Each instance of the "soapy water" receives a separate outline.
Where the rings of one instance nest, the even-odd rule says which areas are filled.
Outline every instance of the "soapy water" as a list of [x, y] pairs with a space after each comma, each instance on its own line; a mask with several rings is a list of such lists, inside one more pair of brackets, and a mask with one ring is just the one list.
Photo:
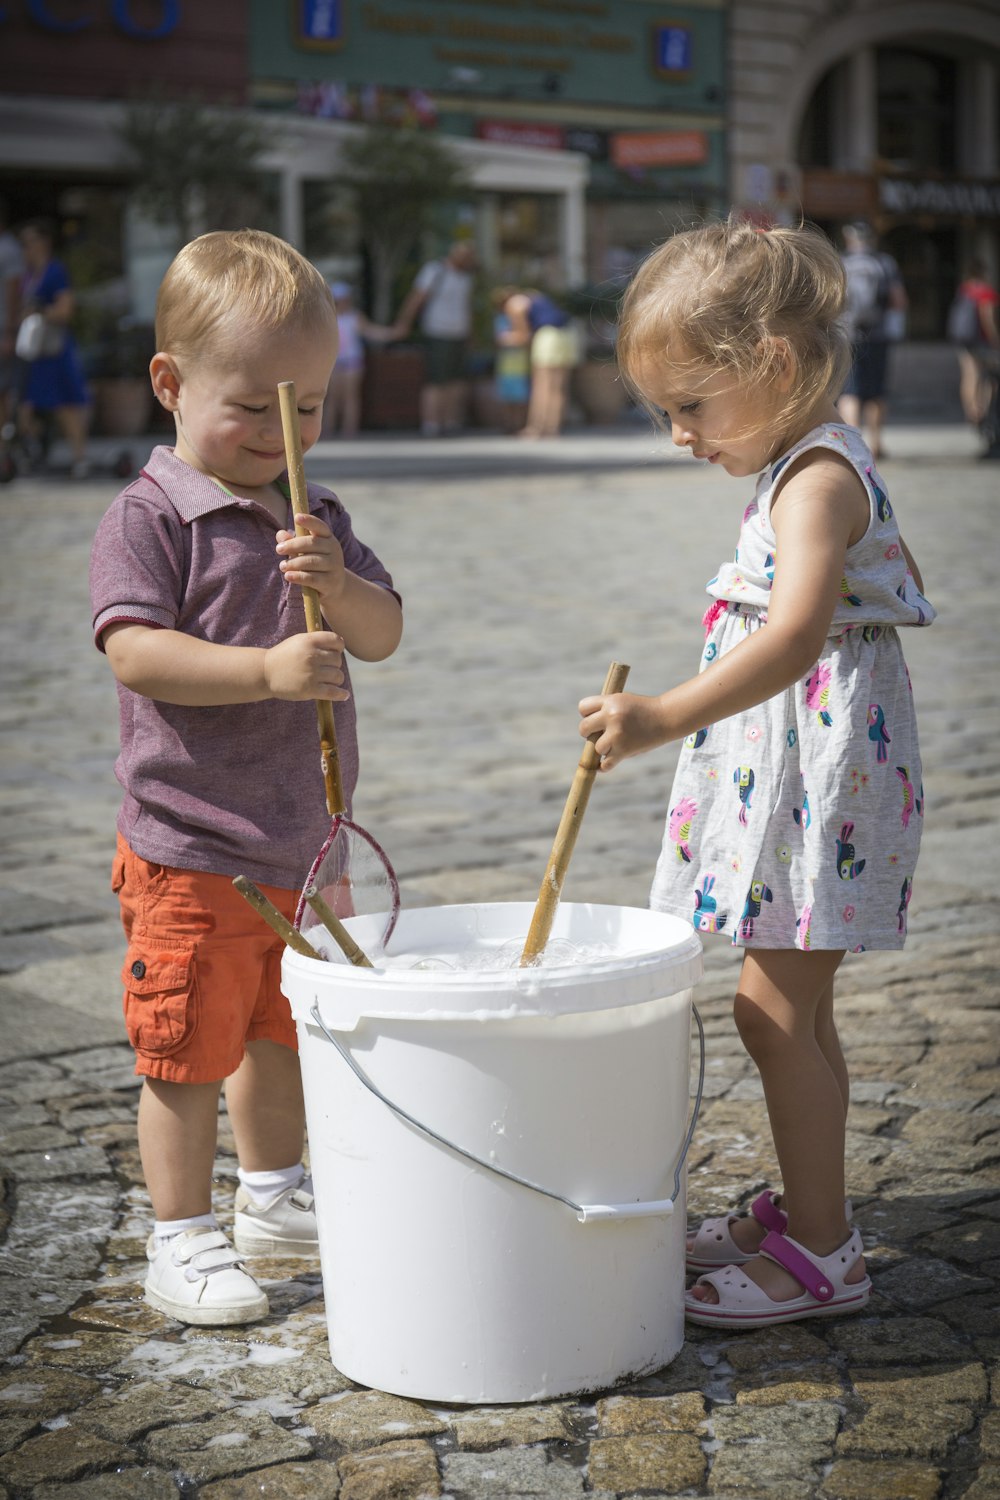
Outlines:
[[[469, 972], [494, 973], [520, 970], [524, 939], [516, 938], [497, 946], [482, 945], [446, 954], [415, 954], [382, 955], [379, 967], [396, 970]], [[563, 939], [551, 939], [537, 959], [527, 967], [531, 970], [558, 968], [603, 962], [619, 958], [618, 953], [610, 945], [599, 943], [579, 944]]]
[[[542, 953], [527, 966], [521, 966], [524, 938], [512, 938], [499, 945], [483, 939], [462, 950], [433, 953], [377, 953], [371, 954], [376, 971], [483, 973], [519, 972], [524, 977], [542, 970], [620, 961], [621, 953], [610, 945], [603, 943], [578, 944], [565, 939], [550, 939]], [[308, 930], [308, 936], [320, 955], [330, 961], [342, 961], [342, 953], [324, 928], [314, 927]]]

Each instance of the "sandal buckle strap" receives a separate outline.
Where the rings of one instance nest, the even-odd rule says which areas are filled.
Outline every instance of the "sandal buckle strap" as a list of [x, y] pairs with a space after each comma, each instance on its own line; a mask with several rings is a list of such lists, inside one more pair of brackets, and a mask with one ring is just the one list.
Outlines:
[[787, 1223], [787, 1215], [773, 1203], [773, 1194], [769, 1191], [763, 1191], [753, 1202], [750, 1206], [750, 1212], [767, 1230], [780, 1234], [784, 1233]]
[[765, 1237], [760, 1248], [761, 1253], [784, 1267], [822, 1304], [831, 1300], [835, 1290], [830, 1280], [816, 1262], [804, 1253], [785, 1235], [770, 1232]]

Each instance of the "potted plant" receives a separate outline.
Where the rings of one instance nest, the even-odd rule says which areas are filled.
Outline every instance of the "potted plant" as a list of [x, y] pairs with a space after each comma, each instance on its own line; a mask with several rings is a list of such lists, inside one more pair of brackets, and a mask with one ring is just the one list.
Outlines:
[[156, 347], [153, 327], [124, 317], [105, 321], [89, 354], [88, 371], [93, 398], [93, 429], [99, 435], [119, 437], [137, 436], [149, 431], [153, 408], [153, 399], [148, 366]]
[[133, 174], [132, 197], [137, 206], [157, 223], [175, 228], [177, 249], [198, 234], [209, 230], [233, 228], [259, 219], [267, 211], [269, 190], [259, 159], [271, 143], [262, 125], [236, 110], [211, 109], [192, 102], [178, 104], [155, 100], [132, 104], [126, 111], [118, 132], [123, 160]]
[[[466, 173], [455, 153], [445, 144], [416, 128], [385, 122], [371, 123], [343, 144], [340, 170], [354, 197], [360, 243], [368, 264], [371, 286], [370, 311], [374, 323], [390, 324], [404, 291], [399, 282], [444, 203], [457, 197], [467, 185]], [[411, 428], [419, 425], [419, 393], [424, 374], [424, 354], [416, 341], [368, 348], [362, 398], [363, 426], [378, 428]]]
[[573, 395], [587, 422], [592, 425], [611, 425], [620, 417], [627, 403], [628, 394], [620, 375], [615, 356], [614, 343], [620, 290], [605, 285], [598, 287], [581, 287], [566, 295], [567, 304], [584, 328], [584, 357], [573, 371], [572, 384]]

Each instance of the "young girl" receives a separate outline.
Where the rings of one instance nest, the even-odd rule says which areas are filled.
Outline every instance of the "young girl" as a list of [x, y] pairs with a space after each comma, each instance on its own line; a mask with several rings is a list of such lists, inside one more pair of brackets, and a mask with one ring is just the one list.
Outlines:
[[673, 442], [742, 481], [758, 475], [735, 554], [708, 585], [707, 637], [699, 675], [653, 698], [621, 693], [582, 700], [580, 734], [595, 738], [603, 769], [669, 741], [684, 739], [651, 898], [652, 907], [686, 917], [702, 932], [722, 932], [745, 949], [733, 1014], [742, 1040], [760, 1073], [785, 1195], [761, 1194], [749, 1216], [708, 1220], [688, 1243], [688, 1268], [705, 1271], [686, 1295], [687, 1316], [698, 1324], [742, 1328], [859, 1310], [871, 1294], [860, 1234], [848, 1224], [844, 1177], [848, 1076], [833, 1017], [833, 981], [846, 950], [902, 947], [922, 824], [923, 796], [913, 701], [897, 627], [929, 624], [934, 616], [869, 452], [857, 431], [839, 422], [834, 404], [851, 357], [840, 319], [845, 279], [837, 253], [817, 231], [776, 229], [765, 233], [731, 221], [677, 234], [645, 261], [624, 298], [617, 351], [623, 374], [644, 404], [670, 426]]

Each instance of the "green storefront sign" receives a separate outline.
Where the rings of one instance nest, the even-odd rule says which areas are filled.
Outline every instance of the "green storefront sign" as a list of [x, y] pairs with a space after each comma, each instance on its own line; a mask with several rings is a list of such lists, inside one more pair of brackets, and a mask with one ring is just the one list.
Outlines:
[[252, 0], [251, 71], [256, 80], [297, 85], [320, 80], [336, 80], [346, 88], [418, 89], [441, 95], [508, 100], [538, 100], [650, 112], [718, 113], [723, 105], [725, 8], [720, 4], [673, 4], [668, 0], [496, 0]]

